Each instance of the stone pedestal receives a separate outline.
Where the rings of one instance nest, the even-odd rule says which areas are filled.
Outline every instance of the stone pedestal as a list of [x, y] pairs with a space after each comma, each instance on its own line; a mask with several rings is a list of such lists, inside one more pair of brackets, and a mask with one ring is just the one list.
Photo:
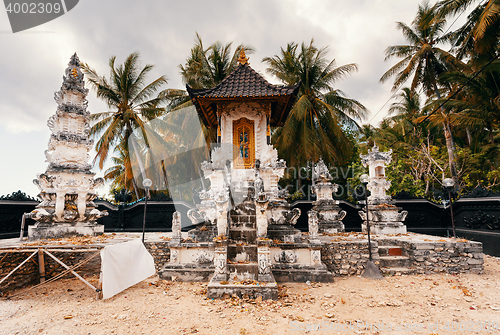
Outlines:
[[285, 242], [301, 242], [301, 231], [295, 228], [294, 227], [301, 214], [301, 210], [297, 208], [291, 209], [289, 204], [286, 200], [288, 193], [286, 190], [280, 190], [276, 193], [276, 197], [270, 201], [268, 205], [267, 216], [268, 225], [267, 234], [268, 238]]
[[[390, 205], [379, 205], [377, 206], [369, 206], [369, 213], [368, 217], [370, 222], [370, 232], [373, 234], [406, 234], [407, 232], [406, 226], [403, 223], [408, 213], [407, 211], [400, 211], [402, 208]], [[363, 232], [367, 232], [366, 221], [366, 212], [359, 210], [359, 214], [363, 220], [362, 227]]]
[[341, 210], [336, 200], [333, 199], [333, 193], [337, 191], [338, 185], [331, 182], [333, 179], [325, 163], [320, 159], [313, 172], [313, 184], [312, 191], [316, 194], [317, 199], [313, 204], [313, 211], [317, 212], [317, 216], [320, 233], [333, 234], [345, 231], [345, 227], [342, 221], [346, 214], [346, 212]]
[[77, 223], [73, 225], [68, 224], [48, 225], [28, 226], [28, 238], [31, 242], [33, 240], [46, 239], [57, 239], [70, 237], [77, 236], [86, 236], [84, 235], [93, 236], [102, 235], [104, 232], [104, 225], [87, 223]]
[[[368, 218], [370, 222], [370, 232], [374, 234], [404, 234], [408, 231], [403, 223], [408, 213], [393, 205], [392, 197], [386, 193], [392, 183], [386, 179], [385, 170], [386, 164], [389, 164], [392, 160], [391, 156], [392, 150], [385, 152], [380, 152], [376, 144], [367, 155], [360, 155], [363, 165], [369, 168], [369, 180], [366, 188], [372, 193], [368, 198]], [[362, 224], [362, 231], [366, 232], [366, 211], [359, 211], [359, 214], [364, 221]]]

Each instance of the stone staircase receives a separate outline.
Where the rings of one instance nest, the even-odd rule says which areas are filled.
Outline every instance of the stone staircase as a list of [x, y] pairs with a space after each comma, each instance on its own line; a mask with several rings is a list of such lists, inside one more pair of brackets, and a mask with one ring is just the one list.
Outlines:
[[255, 204], [249, 201], [240, 204], [234, 209], [230, 210], [229, 234], [227, 254], [227, 265], [229, 277], [229, 281], [258, 280], [258, 248], [256, 243], [257, 233], [256, 227]]
[[384, 241], [380, 241], [383, 245], [378, 245], [379, 263], [380, 270], [383, 275], [396, 275], [411, 274], [415, 271], [409, 267], [409, 257], [404, 255], [404, 251], [402, 247], [397, 245], [392, 245]]
[[245, 297], [254, 299], [260, 296], [264, 299], [277, 299], [278, 295], [277, 285], [273, 273], [259, 274], [259, 246], [262, 247], [262, 241], [258, 243], [257, 236], [256, 218], [255, 211], [255, 203], [252, 201], [245, 201], [229, 211], [228, 234], [226, 260], [227, 279], [223, 281], [217, 280], [213, 276], [207, 288], [207, 298], [222, 298], [232, 296]]

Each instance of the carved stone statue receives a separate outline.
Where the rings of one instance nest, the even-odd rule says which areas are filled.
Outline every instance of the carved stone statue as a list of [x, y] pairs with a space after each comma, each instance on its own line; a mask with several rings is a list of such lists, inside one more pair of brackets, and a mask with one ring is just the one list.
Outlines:
[[227, 192], [223, 191], [218, 193], [215, 201], [216, 205], [217, 213], [217, 228], [218, 236], [225, 236], [227, 231], [228, 224], [227, 219], [227, 211], [229, 199], [229, 196]]
[[172, 225], [173, 239], [180, 240], [181, 238], [181, 214], [179, 211], [175, 211], [173, 215]]
[[308, 211], [308, 219], [309, 235], [309, 239], [310, 243], [315, 243], [319, 242], [319, 238], [318, 231], [319, 230], [317, 212], [313, 210], [309, 210], [311, 211]]
[[267, 226], [268, 228], [267, 213], [266, 214], [269, 199], [264, 192], [260, 192], [255, 202], [256, 206], [256, 219], [257, 233], [257, 237], [267, 237]]

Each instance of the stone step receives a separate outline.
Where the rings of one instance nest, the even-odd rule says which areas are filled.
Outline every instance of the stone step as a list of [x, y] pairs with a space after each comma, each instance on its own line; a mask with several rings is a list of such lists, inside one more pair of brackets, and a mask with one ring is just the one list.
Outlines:
[[245, 264], [227, 264], [228, 276], [228, 280], [231, 282], [235, 282], [244, 280], [248, 279], [253, 280], [258, 280], [258, 266], [257, 262], [250, 262]]
[[230, 217], [230, 228], [236, 228], [255, 229], [256, 227], [256, 220], [254, 215], [235, 215]]
[[230, 229], [229, 232], [229, 236], [230, 242], [238, 243], [239, 242], [244, 242], [247, 244], [255, 244], [257, 235], [257, 233], [255, 229]]
[[378, 248], [378, 252], [380, 256], [403, 256], [403, 250], [401, 247], [397, 246], [383, 245], [384, 246], [379, 245]]
[[414, 270], [406, 267], [381, 267], [380, 270], [383, 275], [409, 275], [414, 273]]
[[395, 267], [407, 267], [409, 264], [409, 257], [403, 256], [380, 256], [379, 259], [379, 266], [382, 267], [390, 267], [388, 268]]
[[258, 255], [258, 249], [256, 245], [243, 245], [229, 244], [227, 251], [227, 259], [235, 263], [239, 261], [244, 261], [257, 262]]

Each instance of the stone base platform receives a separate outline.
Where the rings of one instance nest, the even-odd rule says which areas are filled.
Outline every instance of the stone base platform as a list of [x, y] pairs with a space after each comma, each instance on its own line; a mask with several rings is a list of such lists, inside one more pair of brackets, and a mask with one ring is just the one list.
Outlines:
[[[381, 235], [396, 234], [407, 234], [407, 227], [401, 222], [370, 222], [370, 230], [371, 234]], [[362, 232], [367, 232], [366, 225], [366, 220], [362, 224]]]
[[172, 281], [174, 280], [184, 282], [208, 282], [213, 274], [214, 272], [214, 265], [210, 266], [200, 267], [193, 264], [166, 264], [158, 273], [159, 277], [166, 280]]
[[274, 300], [278, 299], [278, 288], [276, 282], [268, 283], [261, 283], [246, 285], [232, 283], [224, 284], [217, 282], [212, 281], [207, 287], [207, 298], [212, 299], [217, 299], [228, 298], [234, 295], [238, 296], [240, 298], [246, 298], [247, 295], [249, 299], [257, 299], [260, 295], [264, 301], [270, 299]]
[[334, 282], [334, 275], [330, 272], [328, 270], [326, 266], [322, 264], [318, 266], [289, 265], [284, 266], [280, 264], [274, 264], [271, 268], [273, 274], [277, 282], [305, 282], [309, 281], [311, 282], [330, 283]]
[[345, 227], [342, 221], [333, 221], [329, 222], [320, 222], [319, 227], [319, 231], [322, 233], [329, 234], [333, 234], [345, 232]]
[[66, 224], [62, 224], [47, 226], [28, 226], [28, 240], [33, 241], [33, 240], [48, 239], [55, 239], [71, 237], [76, 236], [93, 236], [100, 235], [104, 233], [104, 225], [96, 224], [88, 224], [85, 223], [81, 224], [70, 225]]

